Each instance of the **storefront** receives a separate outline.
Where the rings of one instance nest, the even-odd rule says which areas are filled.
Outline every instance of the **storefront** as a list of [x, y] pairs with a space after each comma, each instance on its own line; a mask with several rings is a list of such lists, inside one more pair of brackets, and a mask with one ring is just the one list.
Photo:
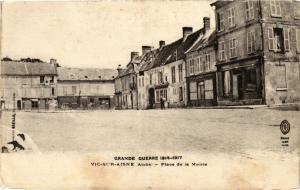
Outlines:
[[188, 90], [188, 105], [192, 107], [197, 106], [213, 106], [217, 105], [216, 81], [216, 72], [211, 72], [209, 73], [201, 74], [187, 78]]
[[262, 104], [262, 95], [261, 64], [256, 60], [254, 61], [249, 61], [222, 66], [218, 67], [218, 86], [219, 90], [218, 97], [218, 105], [232, 105], [255, 104]]

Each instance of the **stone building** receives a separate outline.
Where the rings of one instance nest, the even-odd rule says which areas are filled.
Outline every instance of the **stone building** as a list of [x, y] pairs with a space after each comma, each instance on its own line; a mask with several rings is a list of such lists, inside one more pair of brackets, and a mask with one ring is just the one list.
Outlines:
[[146, 98], [150, 104], [147, 106], [150, 108], [156, 108], [160, 107], [160, 101], [163, 97], [167, 107], [182, 107], [186, 106], [187, 102], [186, 93], [186, 82], [185, 78], [186, 74], [185, 53], [191, 46], [196, 41], [200, 34], [200, 30], [193, 32], [193, 29], [190, 27], [182, 27], [183, 37], [167, 45], [161, 45], [161, 47], [156, 50], [153, 63], [147, 65], [149, 65], [144, 73], [148, 79], [146, 83], [146, 86], [148, 94]]
[[58, 106], [62, 109], [108, 109], [114, 107], [114, 79], [117, 75], [117, 71], [113, 69], [106, 69], [84, 68], [76, 68], [58, 67], [57, 70], [58, 72], [57, 89]]
[[214, 28], [210, 28], [210, 18], [204, 17], [203, 21], [204, 25], [201, 31], [201, 34], [197, 40], [192, 46], [186, 53], [186, 62], [187, 74], [186, 78], [187, 84], [187, 92], [188, 106], [210, 106], [217, 105], [216, 75], [216, 66], [215, 68], [216, 60], [216, 33]]
[[[130, 56], [130, 60], [128, 64], [126, 65], [126, 69], [121, 69], [121, 67], [119, 64], [118, 70], [118, 74], [116, 78], [115, 79], [115, 92], [116, 98], [115, 96], [116, 108], [119, 109], [137, 109], [138, 100], [137, 89], [137, 77], [136, 75], [140, 61], [140, 57], [137, 52], [131, 52]], [[144, 48], [147, 49], [146, 45]]]
[[[15, 103], [15, 108], [20, 110], [21, 109], [29, 110], [36, 109], [48, 109], [56, 106], [57, 92], [56, 93], [57, 77], [57, 67], [55, 59], [51, 59], [50, 63], [40, 62], [32, 62], [10, 61], [1, 61], [1, 67], [0, 90], [0, 103], [2, 109], [12, 109]], [[15, 94], [15, 102], [13, 102], [13, 94]]]
[[218, 96], [218, 105], [224, 105], [253, 104], [274, 104], [298, 101], [300, 97], [299, 76], [299, 26], [299, 2], [293, 0], [281, 1], [269, 0], [271, 1], [251, 0], [245, 0], [241, 1], [216, 1], [210, 5], [215, 7], [216, 24], [218, 48], [217, 52], [218, 56], [217, 62]]

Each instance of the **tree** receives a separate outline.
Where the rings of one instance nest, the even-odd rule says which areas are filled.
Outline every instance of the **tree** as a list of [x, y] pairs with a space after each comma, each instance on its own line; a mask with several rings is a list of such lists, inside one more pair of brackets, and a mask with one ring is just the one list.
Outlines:
[[21, 58], [20, 61], [25, 62], [33, 62], [31, 63], [36, 62], [43, 62], [43, 61], [37, 58], [31, 58], [27, 57], [29, 58]]
[[2, 61], [14, 61], [12, 59], [8, 57], [4, 57], [3, 59], [2, 57]]

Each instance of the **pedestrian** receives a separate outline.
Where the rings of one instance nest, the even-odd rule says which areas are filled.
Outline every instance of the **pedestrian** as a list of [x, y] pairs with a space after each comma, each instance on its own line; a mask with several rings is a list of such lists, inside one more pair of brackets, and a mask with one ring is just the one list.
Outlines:
[[164, 109], [164, 100], [162, 96], [160, 99], [161, 109]]

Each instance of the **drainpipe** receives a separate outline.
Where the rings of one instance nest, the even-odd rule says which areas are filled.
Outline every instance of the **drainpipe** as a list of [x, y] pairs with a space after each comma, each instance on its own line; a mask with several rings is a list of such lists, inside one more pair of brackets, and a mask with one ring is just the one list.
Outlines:
[[259, 21], [261, 28], [261, 35], [262, 47], [262, 51], [261, 64], [262, 64], [261, 68], [262, 70], [263, 68], [263, 72], [261, 69], [261, 85], [263, 84], [263, 88], [264, 96], [261, 98], [263, 98], [263, 102], [261, 103], [266, 104], [266, 93], [265, 76], [265, 63], [264, 56], [265, 58], [264, 49], [264, 39], [263, 22], [263, 16], [262, 9], [261, 0], [258, 1], [259, 7]]

